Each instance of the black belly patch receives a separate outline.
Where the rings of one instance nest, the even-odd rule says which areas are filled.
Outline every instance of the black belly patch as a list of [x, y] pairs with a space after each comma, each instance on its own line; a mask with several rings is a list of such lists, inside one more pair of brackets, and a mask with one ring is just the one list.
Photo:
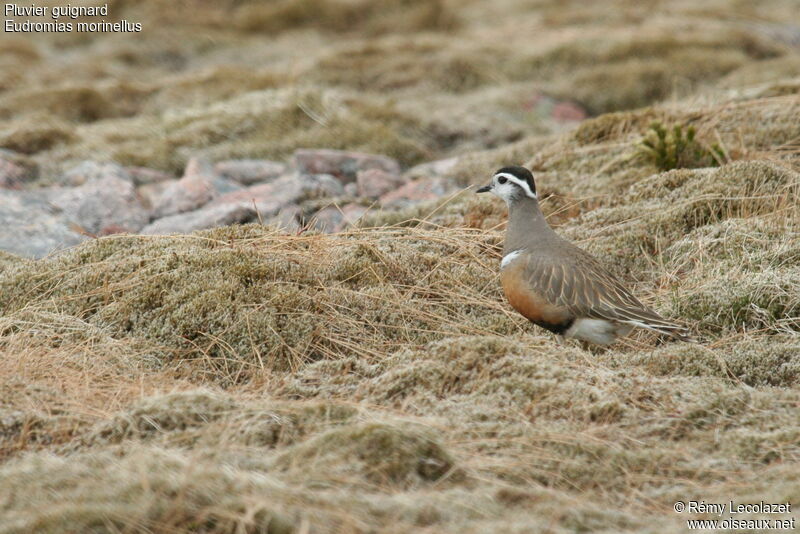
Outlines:
[[553, 323], [536, 320], [530, 320], [536, 325], [554, 333], [559, 335], [563, 335], [573, 324], [576, 318], [571, 318], [566, 321], [559, 323]]

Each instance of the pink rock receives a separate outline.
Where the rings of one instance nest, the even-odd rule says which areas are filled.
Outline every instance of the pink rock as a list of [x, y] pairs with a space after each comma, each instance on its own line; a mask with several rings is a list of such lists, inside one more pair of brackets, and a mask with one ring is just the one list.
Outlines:
[[406, 182], [404, 178], [398, 174], [389, 172], [379, 169], [367, 169], [365, 170], [359, 170], [356, 177], [357, 191], [359, 196], [371, 198], [377, 198], [384, 194], [394, 190], [398, 188]]
[[357, 223], [368, 210], [366, 207], [355, 203], [351, 203], [342, 207], [343, 223], [336, 231], [340, 231]]
[[141, 230], [141, 234], [184, 234], [199, 230], [228, 225], [249, 222], [256, 220], [256, 213], [253, 208], [234, 204], [223, 204], [219, 205], [208, 205], [198, 210], [172, 215], [159, 219], [148, 225]]
[[111, 177], [124, 181], [133, 182], [133, 177], [121, 166], [112, 162], [99, 162], [87, 160], [70, 169], [64, 173], [60, 180], [61, 183], [68, 186], [81, 186], [91, 181]]
[[0, 157], [0, 188], [9, 189], [21, 189], [26, 173], [22, 167], [4, 158]]
[[289, 205], [280, 209], [277, 214], [265, 220], [262, 219], [264, 224], [277, 227], [277, 228], [287, 232], [296, 232], [301, 229], [300, 219], [302, 211], [300, 207], [296, 205]]
[[540, 93], [536, 93], [523, 103], [523, 107], [528, 110], [534, 111], [542, 117], [552, 119], [559, 122], [579, 121], [588, 117], [588, 112], [576, 103], [568, 101], [562, 101]]
[[137, 193], [144, 206], [149, 209], [151, 209], [156, 205], [166, 189], [169, 187], [172, 182], [155, 182], [142, 185], [137, 188]]
[[231, 160], [219, 162], [214, 167], [216, 172], [221, 176], [238, 182], [245, 185], [250, 185], [268, 182], [278, 178], [287, 173], [287, 165], [283, 163], [267, 160], [243, 159], [241, 160]]
[[140, 186], [167, 182], [175, 179], [175, 177], [168, 173], [155, 169], [144, 167], [130, 166], [123, 168], [132, 178], [135, 185]]
[[211, 201], [218, 195], [214, 183], [217, 177], [209, 162], [200, 158], [191, 158], [187, 164], [184, 175], [181, 179], [170, 183], [162, 193], [155, 204], [152, 215], [155, 220], [167, 216], [196, 210]]
[[358, 196], [358, 188], [357, 183], [353, 182], [351, 183], [345, 184], [344, 189], [344, 194], [351, 197], [355, 197]]
[[459, 157], [451, 157], [445, 159], [437, 160], [420, 164], [413, 167], [404, 174], [408, 179], [414, 179], [424, 177], [442, 176], [450, 173], [455, 169], [459, 161]]
[[314, 216], [314, 228], [320, 231], [328, 233], [340, 232], [358, 221], [368, 209], [358, 204], [351, 203], [341, 207], [337, 206], [329, 206], [318, 211]]
[[558, 121], [581, 121], [587, 118], [588, 114], [585, 109], [572, 102], [563, 101], [556, 104], [553, 108], [551, 114], [552, 118]]
[[336, 232], [343, 222], [344, 217], [340, 209], [336, 206], [328, 206], [316, 212], [312, 217], [311, 226], [315, 229], [323, 232], [330, 233]]
[[147, 211], [141, 203], [131, 182], [112, 175], [93, 177], [81, 186], [69, 188], [54, 188], [47, 192], [51, 205], [57, 208], [70, 220], [87, 233], [95, 235], [107, 235], [111, 233], [136, 232], [146, 224], [148, 219]]
[[334, 176], [343, 183], [355, 182], [358, 170], [379, 169], [389, 173], [400, 174], [401, 170], [399, 163], [395, 160], [386, 156], [327, 149], [301, 149], [294, 152], [293, 160], [296, 170], [302, 174], [329, 174]]
[[457, 190], [457, 186], [450, 180], [443, 177], [435, 177], [431, 178], [421, 178], [406, 184], [395, 190], [385, 194], [380, 197], [379, 201], [382, 207], [401, 207], [418, 202], [436, 199], [453, 192]]

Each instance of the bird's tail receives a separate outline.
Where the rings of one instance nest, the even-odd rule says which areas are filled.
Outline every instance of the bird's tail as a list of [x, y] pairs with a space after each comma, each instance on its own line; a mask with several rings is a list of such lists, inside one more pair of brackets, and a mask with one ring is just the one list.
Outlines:
[[684, 342], [695, 343], [699, 343], [691, 334], [690, 330], [686, 327], [663, 318], [655, 312], [649, 309], [637, 310], [633, 310], [627, 309], [624, 318], [618, 318], [620, 322], [659, 333]]

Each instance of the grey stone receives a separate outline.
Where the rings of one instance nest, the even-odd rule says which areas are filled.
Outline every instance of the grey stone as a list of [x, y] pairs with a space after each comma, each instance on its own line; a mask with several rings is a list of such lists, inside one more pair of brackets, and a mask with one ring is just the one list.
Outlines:
[[349, 183], [344, 186], [344, 191], [345, 195], [352, 197], [357, 197], [358, 195], [358, 187], [356, 183], [352, 182], [353, 183]]
[[177, 214], [158, 219], [141, 230], [141, 234], [184, 234], [199, 230], [228, 225], [250, 222], [256, 219], [255, 209], [233, 203], [209, 205], [195, 211]]
[[51, 253], [77, 244], [88, 239], [73, 227], [68, 219], [59, 213], [37, 194], [29, 192], [6, 191], [0, 190], [0, 250], [26, 257], [41, 258]]
[[251, 159], [242, 159], [240, 160], [229, 160], [216, 163], [215, 170], [220, 176], [237, 182], [247, 186], [271, 181], [278, 178], [286, 173], [288, 169], [286, 164], [279, 162], [267, 160]]
[[287, 232], [295, 232], [301, 229], [300, 219], [302, 211], [300, 207], [296, 205], [289, 205], [280, 209], [277, 214], [263, 221], [264, 225], [271, 225]]
[[99, 162], [87, 160], [70, 169], [63, 174], [60, 181], [62, 185], [74, 187], [83, 185], [93, 180], [97, 180], [108, 177], [116, 178], [134, 184], [134, 180], [130, 173], [121, 166], [112, 162]]
[[165, 191], [169, 186], [171, 182], [155, 182], [153, 183], [143, 184], [137, 188], [137, 193], [142, 203], [146, 208], [151, 210], [159, 200]]
[[216, 176], [212, 179], [212, 184], [217, 195], [221, 195], [236, 191], [240, 191], [246, 188], [240, 183], [228, 178]]

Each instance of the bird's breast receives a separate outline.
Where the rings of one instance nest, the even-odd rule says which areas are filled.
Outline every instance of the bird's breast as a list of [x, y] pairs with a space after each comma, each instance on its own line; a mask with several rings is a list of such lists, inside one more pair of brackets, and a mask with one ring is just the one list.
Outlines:
[[539, 325], [554, 331], [566, 324], [571, 323], [572, 319], [570, 312], [564, 307], [548, 301], [540, 292], [536, 291], [528, 281], [531, 274], [535, 277], [535, 273], [527, 273], [527, 262], [518, 260], [509, 263], [501, 271], [501, 283], [506, 297], [512, 307], [526, 318]]

